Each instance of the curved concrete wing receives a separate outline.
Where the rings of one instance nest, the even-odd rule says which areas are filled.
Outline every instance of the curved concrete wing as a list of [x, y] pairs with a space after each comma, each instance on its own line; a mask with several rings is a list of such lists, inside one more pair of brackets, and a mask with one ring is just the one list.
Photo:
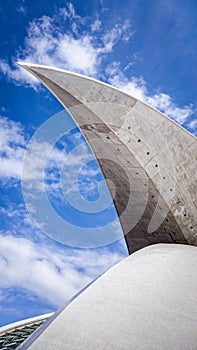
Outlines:
[[74, 350], [78, 349], [97, 350], [105, 349], [110, 350], [130, 349], [139, 350], [164, 350], [168, 349], [185, 350], [196, 350], [197, 338], [197, 310], [196, 306], [197, 284], [197, 260], [196, 247], [180, 245], [172, 245], [158, 244], [143, 249], [126, 258], [109, 270], [86, 289], [65, 308], [44, 330], [40, 336], [36, 337], [36, 333], [25, 342], [20, 349], [43, 350], [43, 349]]
[[149, 245], [156, 243], [186, 243], [197, 245], [197, 188], [196, 184], [197, 176], [196, 166], [197, 162], [197, 139], [166, 116], [142, 102], [108, 85], [87, 77], [50, 67], [21, 63], [22, 66], [38, 78], [57, 98], [72, 116], [85, 136], [99, 163], [111, 193], [123, 230], [130, 253]]

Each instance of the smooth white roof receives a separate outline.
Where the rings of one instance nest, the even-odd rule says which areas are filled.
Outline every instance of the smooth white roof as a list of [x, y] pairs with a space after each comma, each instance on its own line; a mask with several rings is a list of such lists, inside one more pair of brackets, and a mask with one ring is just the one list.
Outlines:
[[126, 258], [108, 271], [93, 283], [66, 307], [53, 321], [33, 344], [27, 344], [31, 350], [55, 349], [62, 350], [82, 350], [86, 349], [95, 350], [108, 349], [118, 350], [122, 349], [145, 350], [196, 350], [197, 334], [197, 249], [191, 246], [158, 244], [143, 249]]

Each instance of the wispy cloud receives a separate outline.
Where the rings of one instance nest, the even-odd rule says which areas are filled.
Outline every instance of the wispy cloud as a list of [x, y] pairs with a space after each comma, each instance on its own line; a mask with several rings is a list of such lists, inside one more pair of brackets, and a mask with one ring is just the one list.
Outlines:
[[194, 112], [192, 106], [193, 105], [188, 105], [181, 108], [177, 106], [176, 105], [168, 94], [162, 93], [158, 93], [160, 94], [156, 94], [151, 97], [146, 96], [148, 97], [145, 100], [151, 105], [155, 108], [158, 109], [163, 112], [167, 115], [171, 117], [176, 121], [181, 124], [184, 124], [187, 120], [193, 113]]
[[122, 25], [116, 24], [112, 29], [107, 32], [102, 36], [102, 40], [104, 44], [104, 45], [100, 50], [101, 52], [105, 52], [107, 53], [111, 51], [116, 43], [120, 40], [120, 38], [124, 41], [128, 41], [134, 33], [134, 32], [131, 31], [131, 26], [129, 21], [127, 19]]
[[25, 0], [16, 0], [15, 3], [16, 8], [15, 6], [15, 8], [17, 12], [21, 13], [22, 15], [26, 15], [27, 11], [27, 6], [26, 8]]
[[[38, 182], [43, 181], [43, 174], [45, 167], [43, 169], [43, 162], [47, 162], [48, 171], [53, 172], [57, 168], [61, 169], [65, 161], [70, 169], [76, 172], [82, 165], [86, 164], [86, 160], [88, 160], [91, 152], [86, 143], [82, 142], [83, 138], [80, 132], [76, 128], [76, 132], [71, 135], [68, 133], [59, 143], [59, 147], [44, 141], [39, 141], [35, 138], [31, 140], [31, 149], [33, 153], [29, 152], [27, 161], [28, 163], [28, 171], [23, 173], [23, 178], [32, 182], [36, 187], [36, 181]], [[1, 181], [14, 179], [21, 180], [24, 155], [26, 154], [26, 148], [30, 139], [30, 135], [25, 131], [24, 127], [20, 122], [16, 122], [8, 117], [0, 116], [0, 179]], [[82, 143], [80, 150], [83, 153], [78, 152], [77, 154], [70, 151], [69, 147], [77, 147], [80, 143]]]
[[[15, 57], [12, 58], [13, 62], [20, 61], [30, 62], [59, 67], [93, 76], [96, 76], [99, 72], [102, 59], [105, 58], [105, 54], [112, 51], [113, 47], [120, 41], [128, 40], [132, 34], [130, 30], [130, 23], [127, 21], [123, 23], [117, 24], [104, 33], [103, 33], [100, 20], [98, 19], [90, 23], [90, 18], [81, 17], [76, 13], [72, 4], [68, 4], [66, 8], [60, 8], [53, 17], [43, 16], [32, 21], [29, 26], [23, 49], [19, 49]], [[30, 86], [37, 88], [38, 82], [28, 74], [14, 64], [10, 65], [4, 60], [0, 58], [0, 71], [15, 83]], [[95, 41], [94, 31], [100, 32]], [[65, 30], [65, 23], [69, 24], [69, 30]], [[90, 30], [86, 29], [89, 24]]]
[[3, 59], [0, 59], [0, 69], [1, 73], [7, 77], [8, 81], [11, 81], [15, 83], [13, 84], [19, 85], [23, 84], [26, 86], [30, 86], [34, 88], [36, 90], [39, 84], [39, 83], [35, 77], [20, 68], [18, 68], [15, 62], [17, 61], [17, 58], [13, 58], [13, 64], [11, 65], [7, 64], [9, 63]]
[[20, 237], [24, 237], [30, 239], [35, 242], [37, 241], [42, 242], [46, 242], [46, 237], [39, 230], [36, 225], [31, 218], [26, 208], [24, 203], [18, 199], [14, 193], [13, 195], [13, 185], [11, 184], [9, 188], [11, 192], [9, 196], [9, 200], [6, 201], [3, 206], [0, 206], [1, 228], [6, 232], [11, 231], [13, 235]]
[[197, 119], [192, 119], [192, 120], [188, 122], [187, 126], [191, 132], [193, 132], [197, 137]]
[[[27, 138], [21, 125], [5, 118], [3, 127], [7, 132], [4, 143], [0, 144], [0, 151], [7, 165], [6, 168], [2, 160], [2, 175], [0, 179], [4, 187], [11, 192], [14, 185], [12, 179], [18, 180], [15, 183], [20, 191], [20, 178], [22, 182], [23, 197], [26, 203], [28, 209], [25, 209], [23, 201], [21, 203], [21, 198], [13, 198], [13, 201], [17, 202], [17, 208], [10, 205], [4, 204], [4, 208], [0, 208], [0, 213], [3, 220], [7, 222], [7, 229], [12, 229], [13, 233], [22, 237], [25, 235], [34, 240], [42, 235], [41, 230], [51, 237], [52, 232], [57, 232], [57, 222], [54, 226], [53, 220], [58, 220], [63, 226], [59, 226], [59, 234], [60, 228], [68, 234], [72, 232], [76, 229], [80, 232], [80, 227], [91, 227], [93, 230], [100, 227], [104, 230], [106, 225], [110, 224], [112, 229], [106, 228], [110, 243], [122, 236], [121, 227], [114, 229], [113, 224], [117, 218], [115, 210], [112, 205], [112, 200], [99, 168], [90, 150], [77, 129], [60, 139], [60, 143], [55, 144], [36, 138], [32, 138], [26, 149], [26, 142]], [[17, 168], [13, 170], [14, 157], [17, 156], [17, 151], [19, 154], [17, 161]], [[28, 217], [28, 211], [29, 211], [40, 230], [35, 228], [36, 225]], [[48, 226], [47, 215], [53, 215], [50, 228]], [[76, 246], [77, 242], [71, 243], [72, 239], [70, 239], [68, 244]], [[80, 215], [76, 216], [76, 210], [80, 211]], [[39, 200], [42, 197], [42, 204], [40, 207]], [[104, 244], [101, 238], [100, 247]], [[90, 162], [94, 161], [94, 167]], [[53, 208], [52, 213], [49, 208]], [[93, 212], [95, 216], [89, 214]], [[92, 231], [90, 241], [93, 236]], [[77, 220], [78, 224], [73, 223]]]
[[[106, 68], [106, 73], [111, 84], [133, 96], [149, 104], [153, 107], [159, 110], [172, 118], [179, 123], [183, 124], [193, 115], [194, 111], [192, 104], [181, 107], [177, 106], [173, 101], [172, 97], [169, 95], [161, 92], [150, 95], [148, 91], [147, 84], [143, 78], [144, 77], [137, 77], [133, 76], [129, 78], [121, 71], [119, 66], [119, 62], [114, 62], [111, 66]], [[196, 126], [196, 124], [191, 122], [190, 128]]]
[[172, 97], [164, 92], [160, 91], [152, 94], [149, 93], [147, 84], [143, 77], [127, 76], [128, 68], [138, 60], [143, 59], [135, 52], [131, 54], [134, 60], [130, 62], [124, 67], [120, 67], [120, 62], [113, 62], [109, 63], [110, 58], [109, 54], [113, 51], [118, 44], [129, 41], [135, 33], [132, 29], [131, 23], [127, 20], [121, 21], [105, 31], [103, 31], [101, 18], [97, 18], [82, 17], [78, 14], [72, 4], [68, 3], [65, 8], [59, 8], [52, 17], [45, 15], [30, 22], [24, 42], [23, 46], [20, 47], [12, 59], [12, 64], [0, 58], [0, 71], [10, 80], [19, 85], [30, 86], [37, 90], [39, 84], [38, 80], [23, 69], [16, 66], [15, 62], [19, 60], [46, 65], [54, 66], [73, 71], [78, 72], [104, 80], [115, 86], [144, 101], [168, 115], [181, 124], [188, 122], [193, 112], [193, 105], [177, 106]]
[[101, 20], [97, 19], [96, 18], [95, 22], [93, 22], [90, 26], [92, 32], [96, 32], [100, 30], [102, 24]]
[[[120, 250], [115, 252], [110, 249], [104, 248], [98, 251], [94, 250], [82, 250], [68, 249], [57, 244], [46, 236], [37, 228], [31, 219], [25, 206], [18, 197], [16, 206], [16, 198], [13, 193], [13, 197], [9, 202], [0, 208], [0, 214], [2, 222], [6, 222], [5, 228], [0, 240], [0, 257], [1, 277], [0, 288], [5, 289], [21, 288], [26, 290], [56, 307], [60, 305], [67, 300], [93, 279], [103, 272], [109, 267], [119, 260], [126, 254], [123, 246], [119, 245]], [[0, 153], [5, 159], [9, 159], [9, 165], [5, 169], [1, 167], [3, 179], [7, 178], [9, 181], [12, 177], [19, 179], [21, 174], [22, 160], [26, 144], [27, 138], [23, 129], [22, 125], [6, 118], [1, 118], [1, 124], [2, 128], [1, 135]], [[34, 167], [30, 166], [29, 171], [31, 182], [35, 185], [42, 175], [43, 169], [40, 169], [40, 164], [39, 157], [44, 151], [45, 146], [43, 142], [36, 147], [37, 152], [33, 159], [30, 159], [30, 165], [34, 163]], [[56, 147], [52, 151], [48, 161], [53, 171], [55, 167], [61, 167], [65, 160], [65, 156], [69, 155], [69, 150], [65, 140], [61, 140], [61, 145], [62, 151]], [[71, 155], [69, 162], [69, 167], [72, 175], [72, 169], [76, 171], [77, 166], [80, 166], [81, 157], [76, 158]], [[72, 140], [74, 145], [81, 141], [81, 135], [76, 131], [76, 137], [69, 135]], [[13, 161], [16, 156], [18, 168], [13, 170]], [[121, 228], [114, 226], [114, 231]]]
[[18, 122], [16, 122], [5, 117], [0, 117], [0, 179], [12, 178], [19, 179], [21, 178], [22, 162], [26, 145], [27, 140], [23, 130], [23, 126]]

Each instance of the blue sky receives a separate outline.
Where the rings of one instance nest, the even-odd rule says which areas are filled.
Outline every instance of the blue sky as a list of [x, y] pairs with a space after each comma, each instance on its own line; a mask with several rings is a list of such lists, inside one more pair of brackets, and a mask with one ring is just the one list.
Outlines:
[[[99, 201], [100, 184], [104, 181], [97, 164], [92, 158], [90, 151], [82, 136], [66, 112], [62, 112], [66, 123], [67, 131], [54, 146], [47, 160], [44, 180], [46, 193], [54, 211], [73, 225], [86, 230], [98, 227], [103, 228], [109, 223], [113, 229], [108, 244], [99, 242], [100, 247], [85, 249], [75, 243], [63, 244], [52, 239], [42, 231], [41, 224], [37, 226], [29, 214], [24, 201], [21, 186], [21, 179], [23, 160], [28, 143], [40, 126], [63, 109], [51, 94], [24, 70], [16, 65], [17, 60], [54, 66], [81, 73], [96, 78], [113, 85], [139, 98], [165, 113], [197, 136], [196, 99], [196, 72], [195, 68], [196, 50], [196, 19], [197, 5], [196, 1], [175, 0], [109, 1], [74, 1], [70, 3], [63, 1], [44, 1], [34, 2], [26, 0], [10, 1], [0, 0], [0, 46], [0, 187], [1, 191], [0, 206], [0, 325], [55, 310], [96, 277], [125, 256], [127, 252], [116, 217], [115, 211], [110, 201], [105, 187], [105, 200], [110, 206], [97, 214], [81, 212], [77, 209], [73, 210], [66, 199], [70, 192], [75, 194], [78, 187], [83, 199], [93, 205]], [[39, 184], [39, 169], [42, 159], [41, 155], [44, 148], [43, 144], [37, 146], [29, 177]], [[60, 183], [61, 169], [66, 164], [64, 181]], [[73, 232], [67, 231], [68, 236]]]

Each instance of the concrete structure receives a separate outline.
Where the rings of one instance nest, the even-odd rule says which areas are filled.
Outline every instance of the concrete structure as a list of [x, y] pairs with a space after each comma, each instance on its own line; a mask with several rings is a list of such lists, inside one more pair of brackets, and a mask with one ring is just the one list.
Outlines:
[[121, 350], [125, 349], [144, 350], [196, 350], [197, 338], [197, 256], [196, 247], [181, 245], [158, 244], [143, 249], [131, 255], [113, 267], [93, 283], [64, 308], [47, 327], [42, 326], [44, 330], [38, 337], [36, 332], [19, 348], [23, 350], [27, 349], [34, 350], [66, 350], [93, 350]]
[[197, 245], [197, 170], [197, 139], [169, 118], [142, 102], [108, 85], [87, 77], [54, 68], [24, 63], [20, 64], [38, 78], [57, 98], [72, 116], [85, 136], [99, 163], [111, 193], [114, 198], [114, 202], [123, 230], [130, 253], [149, 245], [157, 243], [180, 243]]
[[[183, 350], [187, 349], [196, 350], [197, 338], [197, 278], [197, 248], [185, 244], [197, 245], [196, 215], [197, 203], [196, 195], [197, 189], [196, 183], [197, 175], [196, 169], [197, 153], [196, 139], [185, 130], [164, 115], [149, 106], [122, 92], [98, 81], [54, 68], [25, 64], [21, 64], [29, 71], [39, 78], [58, 99], [69, 112], [81, 129], [93, 151], [99, 163], [113, 198], [130, 253], [136, 252], [112, 268], [91, 284], [30, 337], [18, 349], [42, 350], [56, 349], [60, 350], [109, 349], [161, 350], [172, 349]], [[183, 243], [182, 245], [174, 244], [153, 244], [160, 243]]]

